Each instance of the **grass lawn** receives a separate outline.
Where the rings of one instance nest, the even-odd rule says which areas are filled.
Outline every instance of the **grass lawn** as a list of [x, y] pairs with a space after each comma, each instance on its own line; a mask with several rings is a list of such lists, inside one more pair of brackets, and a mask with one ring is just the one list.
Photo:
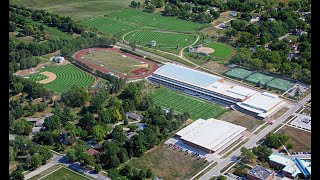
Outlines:
[[172, 31], [189, 32], [195, 32], [195, 30], [199, 30], [207, 26], [206, 24], [195, 23], [190, 21], [182, 20], [172, 17], [166, 17], [156, 13], [149, 13], [134, 9], [130, 8], [126, 8], [119, 11], [107, 14], [105, 17], [99, 17], [82, 21], [81, 24], [91, 27], [95, 27], [100, 31], [105, 33], [118, 34], [116, 33], [124, 34], [132, 30], [145, 29], [159, 29]]
[[157, 89], [152, 93], [151, 97], [155, 102], [158, 105], [165, 108], [171, 109], [171, 108], [180, 113], [189, 112], [190, 114], [190, 118], [194, 120], [201, 118], [203, 119], [216, 118], [218, 117], [227, 111], [224, 107], [221, 106], [195, 97], [189, 96], [180, 92], [176, 91], [166, 88], [162, 87], [162, 88]]
[[[114, 12], [119, 10], [123, 8], [127, 8], [132, 0], [96, 0], [92, 1], [80, 0], [39, 0], [35, 1], [23, 0], [10, 0], [10, 3], [24, 6], [36, 9], [43, 9], [50, 12], [56, 13], [60, 15], [66, 16], [70, 16], [72, 18], [77, 21], [94, 17], [108, 13]], [[145, 2], [142, 0], [136, 0], [136, 2]]]
[[[132, 71], [140, 68], [139, 65], [141, 65], [139, 61], [139, 60], [132, 58], [134, 57], [125, 56], [122, 54], [109, 50], [97, 50], [92, 54], [87, 54], [83, 55], [81, 59], [85, 61], [87, 61], [98, 66], [102, 66], [100, 67], [105, 68], [115, 73], [124, 73], [128, 75], [135, 75], [130, 72]], [[150, 67], [146, 67], [146, 69], [150, 70]]]
[[289, 143], [293, 144], [293, 148], [289, 151], [292, 152], [299, 151], [297, 152], [310, 151], [311, 149], [311, 133], [288, 126], [284, 126], [284, 127], [276, 133], [281, 134], [287, 134], [290, 138], [288, 142]]
[[[94, 79], [92, 76], [86, 73], [80, 69], [71, 64], [67, 64], [69, 65], [56, 66], [52, 67], [44, 68], [41, 69], [41, 72], [48, 71], [56, 74], [57, 78], [53, 81], [44, 85], [44, 87], [50, 89], [59, 94], [60, 94], [67, 91], [74, 85], [83, 86], [81, 87], [91, 86], [93, 85]], [[35, 74], [29, 75], [30, 79], [35, 81], [39, 81], [43, 78], [43, 74], [42, 76], [37, 73]]]
[[212, 49], [216, 50], [211, 54], [210, 55], [211, 57], [215, 57], [223, 59], [231, 57], [234, 53], [233, 50], [234, 52], [233, 48], [227, 45], [219, 43], [214, 42], [214, 43], [209, 44], [204, 47], [214, 48]]
[[124, 38], [125, 40], [129, 42], [134, 42], [139, 45], [144, 46], [149, 46], [151, 41], [154, 40], [156, 41], [156, 47], [162, 49], [162, 50], [173, 49], [177, 50], [190, 45], [194, 43], [196, 41], [197, 37], [196, 35], [188, 34], [173, 33], [167, 32], [147, 31], [134, 31], [127, 34]]
[[79, 173], [76, 173], [72, 170], [68, 169], [64, 167], [61, 168], [55, 171], [47, 176], [41, 179], [46, 180], [57, 180], [55, 179], [64, 180], [86, 180], [90, 178], [88, 178], [83, 176], [78, 174]]
[[223, 120], [234, 124], [242, 126], [247, 128], [247, 131], [253, 132], [259, 125], [263, 124], [263, 121], [261, 120], [259, 120], [251, 116], [238, 111], [230, 111], [226, 113], [219, 117], [219, 120]]
[[199, 160], [196, 158], [179, 150], [174, 150], [170, 147], [165, 146], [161, 145], [156, 147], [143, 155], [142, 157], [138, 158], [133, 158], [129, 160], [128, 164], [136, 168], [143, 169], [145, 170], [149, 168], [155, 173], [157, 177], [164, 179], [172, 180], [177, 179], [189, 179], [196, 174], [202, 169], [208, 165], [208, 162], [201, 159]]

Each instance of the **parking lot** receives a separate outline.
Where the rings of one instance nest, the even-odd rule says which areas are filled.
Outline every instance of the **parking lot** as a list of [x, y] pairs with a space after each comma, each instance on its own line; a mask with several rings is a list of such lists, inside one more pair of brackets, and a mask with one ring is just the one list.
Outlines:
[[302, 94], [307, 91], [309, 85], [304, 84], [302, 83], [298, 83], [300, 84], [296, 85], [288, 91], [288, 94], [291, 96], [295, 96], [296, 90], [297, 92], [297, 87], [299, 86], [300, 91]]
[[301, 114], [294, 114], [298, 117], [296, 119], [291, 122], [290, 121], [290, 125], [300, 128], [305, 129], [311, 131], [311, 117], [307, 115]]
[[186, 144], [182, 141], [178, 139], [173, 137], [166, 141], [164, 144], [171, 147], [175, 149], [179, 149], [183, 151], [193, 155], [199, 158], [209, 161], [209, 162], [215, 160], [213, 159], [218, 158], [221, 157], [215, 154], [216, 153], [210, 154], [209, 154], [196, 148], [190, 146]]

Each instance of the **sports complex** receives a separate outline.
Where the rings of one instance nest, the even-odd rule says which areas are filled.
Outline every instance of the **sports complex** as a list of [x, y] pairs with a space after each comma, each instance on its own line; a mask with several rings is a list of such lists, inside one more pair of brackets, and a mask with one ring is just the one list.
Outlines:
[[131, 54], [130, 53], [126, 53], [118, 49], [112, 48], [91, 48], [89, 49], [84, 49], [75, 53], [74, 57], [77, 61], [81, 62], [94, 69], [112, 75], [123, 78], [133, 79], [137, 79], [144, 78], [152, 74], [158, 67], [156, 63], [152, 62]]
[[265, 92], [262, 93], [239, 85], [235, 85], [224, 81], [224, 78], [207, 73], [196, 70], [186, 67], [174, 64], [168, 63], [158, 69], [147, 78], [154, 83], [161, 84], [165, 86], [199, 98], [214, 102], [221, 104], [225, 106], [229, 106], [233, 105], [238, 108], [251, 115], [256, 116], [259, 118], [265, 118], [270, 116], [280, 108], [285, 105], [284, 101], [276, 95]]

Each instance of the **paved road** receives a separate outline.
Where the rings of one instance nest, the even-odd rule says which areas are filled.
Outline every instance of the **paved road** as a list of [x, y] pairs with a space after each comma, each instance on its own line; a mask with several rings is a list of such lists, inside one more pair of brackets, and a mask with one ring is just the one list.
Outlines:
[[53, 154], [53, 157], [52, 157], [50, 162], [43, 166], [33, 171], [26, 175], [25, 174], [25, 179], [29, 179], [34, 176], [55, 165], [60, 164], [79, 172], [83, 173], [92, 178], [98, 180], [111, 180], [111, 179], [107, 177], [100, 174], [98, 174], [93, 170], [84, 168], [79, 165], [79, 163], [74, 163], [67, 160], [65, 156], [61, 156], [59, 155]]
[[291, 34], [293, 33], [289, 33], [285, 35], [278, 38], [280, 40], [284, 39], [285, 38]]
[[[298, 103], [296, 104], [290, 109], [276, 120], [273, 125], [270, 125], [264, 129], [258, 134], [257, 135], [253, 135], [250, 140], [246, 143], [245, 142], [244, 146], [249, 149], [255, 147], [257, 142], [265, 136], [271, 131], [274, 129], [284, 121], [292, 114], [305, 104], [304, 103], [310, 100], [311, 99], [311, 95], [309, 95], [306, 97]], [[239, 148], [231, 154], [226, 158], [218, 161], [218, 165], [217, 165], [200, 178], [200, 179], [204, 180], [208, 180], [212, 177], [220, 174], [220, 170], [222, 169], [230, 163], [232, 162], [236, 162], [236, 158], [241, 154], [240, 149], [242, 148]]]

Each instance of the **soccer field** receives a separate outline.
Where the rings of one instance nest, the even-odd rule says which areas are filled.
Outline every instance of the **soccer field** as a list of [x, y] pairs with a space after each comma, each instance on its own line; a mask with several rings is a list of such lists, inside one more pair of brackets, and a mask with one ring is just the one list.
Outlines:
[[173, 33], [167, 32], [147, 31], [134, 31], [129, 33], [123, 38], [127, 41], [130, 42], [134, 42], [142, 46], [148, 46], [152, 40], [156, 40], [156, 46], [160, 48], [180, 48], [180, 49], [189, 45], [190, 45], [196, 41], [197, 37], [196, 35], [188, 34]]
[[174, 109], [176, 112], [180, 113], [189, 112], [190, 114], [190, 118], [194, 120], [196, 120], [200, 118], [207, 119], [212, 118], [216, 118], [223, 114], [227, 110], [222, 107], [222, 106], [200, 99], [183, 94], [183, 93], [166, 88], [162, 88], [155, 90], [151, 96], [151, 97], [155, 102], [158, 105], [164, 108], [170, 109]]
[[[60, 94], [69, 90], [73, 85], [77, 85], [82, 87], [91, 86], [93, 85], [94, 80], [93, 76], [90, 75], [84, 72], [80, 69], [74, 66], [74, 65], [69, 64], [67, 65], [57, 66], [45, 68], [41, 69], [41, 73], [46, 71], [54, 73], [57, 77], [55, 80], [44, 85], [45, 88], [53, 90], [55, 92]], [[30, 80], [37, 81], [43, 80], [47, 78], [47, 77], [38, 73], [30, 75], [29, 76]]]
[[149, 13], [134, 9], [131, 8], [129, 9], [126, 8], [119, 11], [112, 13], [108, 14], [104, 17], [99, 17], [82, 21], [79, 23], [87, 26], [96, 28], [100, 31], [105, 33], [118, 34], [116, 33], [124, 34], [133, 30], [146, 29], [157, 29], [173, 31], [186, 32], [194, 32], [208, 26], [209, 25], [197, 23], [190, 21], [182, 20], [172, 17], [166, 17], [159, 14], [153, 13]]

